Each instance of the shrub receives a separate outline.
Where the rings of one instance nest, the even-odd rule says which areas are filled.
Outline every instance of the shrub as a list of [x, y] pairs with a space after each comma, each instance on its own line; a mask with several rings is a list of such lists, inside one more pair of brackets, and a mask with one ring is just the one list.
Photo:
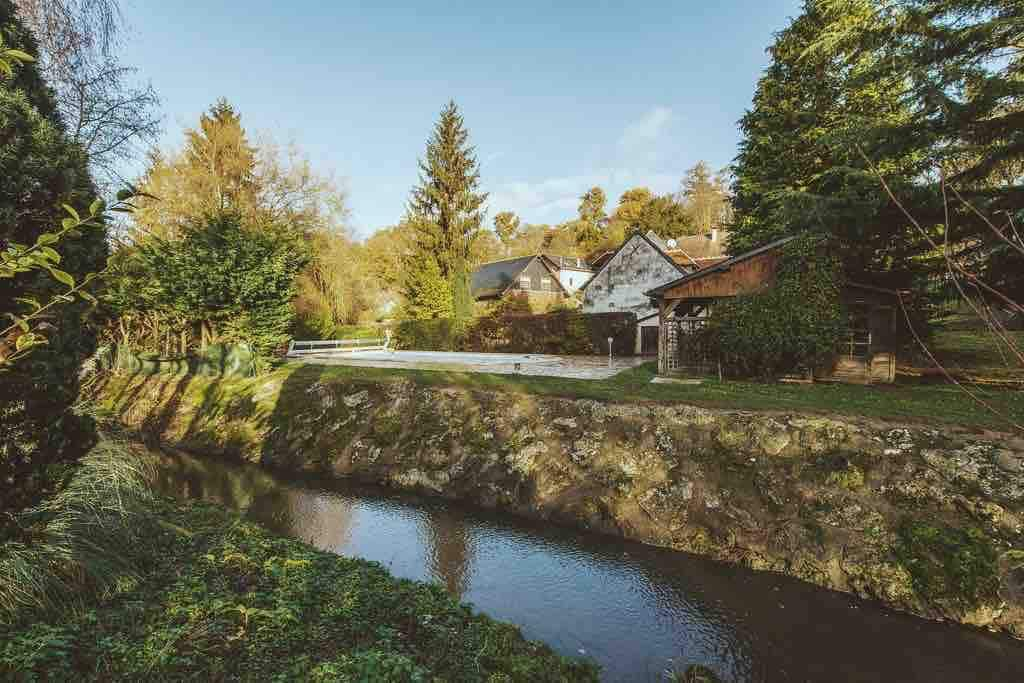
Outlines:
[[767, 379], [802, 370], [812, 369], [831, 360], [838, 347], [844, 328], [844, 318], [840, 300], [841, 283], [838, 259], [824, 250], [818, 241], [810, 237], [802, 237], [786, 245], [780, 257], [775, 282], [767, 289], [717, 304], [706, 328], [698, 336], [697, 343], [721, 359], [723, 368], [729, 375]]

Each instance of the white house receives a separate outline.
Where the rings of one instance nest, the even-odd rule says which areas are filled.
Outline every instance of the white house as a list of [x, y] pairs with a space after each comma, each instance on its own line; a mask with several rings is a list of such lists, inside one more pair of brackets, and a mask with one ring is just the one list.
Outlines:
[[685, 275], [725, 260], [724, 247], [727, 233], [716, 230], [707, 235], [689, 236], [664, 242], [652, 231], [631, 236], [614, 252], [606, 254], [596, 261], [597, 270], [583, 290], [583, 313], [632, 312], [637, 315], [638, 327], [635, 352], [639, 354], [657, 354], [659, 321], [657, 308], [645, 293]]

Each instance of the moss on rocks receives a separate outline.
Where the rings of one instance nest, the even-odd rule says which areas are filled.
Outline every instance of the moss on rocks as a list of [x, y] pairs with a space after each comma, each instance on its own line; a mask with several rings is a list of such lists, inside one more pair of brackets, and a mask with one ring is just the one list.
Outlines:
[[248, 380], [206, 378], [110, 377], [96, 396], [111, 414], [149, 439], [211, 455], [227, 455], [295, 470], [311, 469], [449, 497], [526, 516], [564, 523], [796, 576], [819, 585], [875, 598], [899, 609], [1024, 634], [1024, 570], [1008, 559], [1007, 551], [1024, 551], [1024, 459], [1008, 442], [923, 429], [803, 415], [758, 414], [676, 405], [627, 404], [420, 385], [409, 381], [384, 382], [332, 377], [324, 368], [311, 366]]

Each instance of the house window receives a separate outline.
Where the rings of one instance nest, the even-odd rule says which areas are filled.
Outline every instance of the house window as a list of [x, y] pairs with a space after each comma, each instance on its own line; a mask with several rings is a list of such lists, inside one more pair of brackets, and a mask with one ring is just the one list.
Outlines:
[[541, 278], [541, 290], [546, 291], [551, 291], [551, 280], [548, 278]]
[[529, 276], [525, 276], [520, 278], [520, 289], [529, 290], [531, 287], [531, 280]]

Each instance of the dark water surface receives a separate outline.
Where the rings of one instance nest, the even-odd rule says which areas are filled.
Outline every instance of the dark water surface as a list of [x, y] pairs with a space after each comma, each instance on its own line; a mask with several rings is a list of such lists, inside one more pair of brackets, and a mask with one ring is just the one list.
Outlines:
[[170, 453], [155, 455], [158, 489], [173, 496], [211, 501], [241, 511], [271, 529], [335, 553], [379, 561], [397, 576], [442, 583], [454, 595], [496, 618], [518, 624], [528, 638], [543, 640], [565, 655], [592, 657], [602, 665], [606, 680], [663, 681], [665, 670], [704, 663], [728, 681], [928, 681], [1024, 681], [1024, 642], [964, 627], [925, 621], [781, 576], [754, 572], [632, 542], [525, 521], [425, 497], [403, 495], [352, 482], [281, 475], [253, 466]]

